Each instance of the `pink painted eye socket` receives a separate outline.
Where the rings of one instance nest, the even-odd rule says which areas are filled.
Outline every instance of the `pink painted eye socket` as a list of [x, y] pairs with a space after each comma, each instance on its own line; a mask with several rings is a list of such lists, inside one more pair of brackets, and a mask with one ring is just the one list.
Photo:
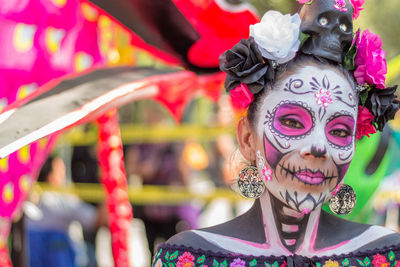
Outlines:
[[274, 129], [278, 131], [280, 134], [288, 136], [298, 136], [303, 135], [310, 131], [313, 125], [312, 116], [308, 110], [301, 106], [294, 104], [284, 104], [278, 107], [275, 113], [273, 121], [273, 125]]
[[355, 122], [353, 117], [345, 115], [343, 115], [335, 118], [328, 123], [325, 129], [325, 133], [329, 142], [339, 146], [346, 146], [352, 144], [354, 125], [355, 127]]

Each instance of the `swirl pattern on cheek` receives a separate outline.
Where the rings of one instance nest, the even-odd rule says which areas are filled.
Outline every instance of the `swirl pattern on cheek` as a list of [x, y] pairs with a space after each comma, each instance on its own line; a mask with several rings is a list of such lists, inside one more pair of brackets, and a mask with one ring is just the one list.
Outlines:
[[273, 110], [266, 115], [266, 119], [263, 125], [267, 125], [271, 133], [283, 139], [288, 140], [298, 140], [302, 139], [311, 133], [315, 125], [314, 113], [311, 109], [306, 103], [299, 101], [292, 101], [286, 100], [280, 102]]

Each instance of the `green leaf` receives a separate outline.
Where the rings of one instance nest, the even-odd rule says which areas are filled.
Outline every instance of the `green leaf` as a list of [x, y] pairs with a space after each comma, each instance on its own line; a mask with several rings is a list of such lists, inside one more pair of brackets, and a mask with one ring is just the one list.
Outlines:
[[265, 267], [271, 267], [271, 265], [265, 262], [264, 263]]
[[344, 68], [345, 68], [348, 70], [354, 70], [355, 68], [355, 59], [357, 52], [357, 48], [355, 44], [349, 49], [349, 50], [344, 57], [343, 64]]
[[169, 262], [168, 267], [175, 267], [175, 264], [174, 263], [170, 263]]
[[368, 97], [368, 90], [368, 89], [361, 92], [359, 98], [360, 96], [360, 102], [362, 103], [360, 103], [364, 108], [365, 104], [365, 103]]
[[364, 260], [365, 266], [371, 265], [369, 264], [371, 263], [369, 258], [367, 256]]
[[302, 32], [300, 32], [299, 41], [300, 39], [300, 46], [301, 48], [310, 36], [309, 34], [306, 34]]
[[279, 265], [277, 261], [275, 261], [272, 266], [273, 267], [279, 267]]
[[365, 265], [361, 260], [357, 259], [357, 261], [361, 266], [365, 266]]
[[202, 256], [198, 258], [196, 262], [200, 264], [204, 262], [205, 260], [205, 255], [202, 255]]
[[177, 258], [178, 254], [178, 253], [177, 249], [173, 254], [170, 255], [169, 260], [173, 260]]
[[317, 262], [316, 265], [317, 267], [321, 267], [321, 263]]
[[165, 255], [165, 259], [168, 261], [169, 261], [169, 257], [170, 257], [168, 250]]
[[219, 267], [219, 265], [218, 260], [217, 262], [214, 258], [213, 263], [213, 267]]
[[163, 266], [168, 267], [167, 262], [166, 264], [164, 261]]
[[228, 265], [227, 266], [227, 262], [225, 259], [221, 264], [220, 262], [220, 267], [227, 267]]
[[390, 251], [388, 255], [390, 261], [393, 261], [395, 259], [395, 255], [393, 251]]
[[162, 252], [162, 249], [160, 249], [156, 255], [156, 258], [158, 258]]
[[346, 258], [342, 261], [342, 265], [345, 266], [349, 265], [349, 263], [350, 263], [348, 258]]
[[249, 263], [251, 267], [256, 265], [257, 264], [257, 260], [255, 259], [254, 259]]

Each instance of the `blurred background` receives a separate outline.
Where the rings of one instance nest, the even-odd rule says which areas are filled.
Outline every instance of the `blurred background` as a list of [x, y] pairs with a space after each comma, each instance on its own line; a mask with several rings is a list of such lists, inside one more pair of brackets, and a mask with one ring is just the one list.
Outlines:
[[[235, 121], [243, 114], [233, 109], [228, 95], [223, 93], [217, 102], [203, 96], [196, 96], [186, 107], [180, 124], [159, 102], [150, 100], [140, 101], [126, 105], [118, 109], [128, 187], [129, 201], [132, 205], [134, 218], [130, 224], [129, 253], [131, 260], [131, 266], [142, 267], [150, 266], [155, 247], [179, 231], [208, 226], [226, 221], [244, 212], [252, 203], [235, 192], [236, 173], [242, 161], [237, 151], [235, 136]], [[74, 128], [58, 137], [56, 144], [43, 166], [24, 206], [23, 212], [15, 221], [13, 228], [20, 229], [18, 224], [23, 224], [25, 233], [29, 233], [29, 251], [26, 255], [50, 254], [43, 242], [56, 244], [66, 259], [74, 254], [76, 266], [114, 266], [105, 201], [105, 194], [101, 183], [97, 155], [97, 144], [98, 128], [96, 124], [86, 124]], [[357, 207], [347, 218], [358, 222], [384, 225], [399, 231], [400, 175], [400, 113], [396, 118], [384, 132], [358, 141], [356, 154], [345, 181], [355, 189], [357, 196]], [[354, 28], [369, 29], [381, 37], [386, 51], [389, 69], [387, 86], [400, 83], [400, 23], [397, 19], [400, 8], [400, 2], [391, 0], [367, 0]], [[105, 17], [99, 17], [98, 22], [99, 47], [109, 65], [127, 64], [138, 66], [149, 66], [162, 69], [170, 66], [144, 50], [131, 45], [127, 30]], [[253, 0], [247, 2], [254, 6], [260, 16], [269, 10], [278, 10], [284, 13], [298, 12], [299, 4], [293, 0]], [[63, 231], [53, 235], [50, 241], [42, 236], [44, 230], [53, 229], [54, 224]], [[14, 231], [10, 242], [12, 250], [18, 250], [18, 230]], [[241, 4], [242, 0], [231, 0], [232, 4]], [[32, 266], [39, 266], [31, 259]], [[65, 266], [72, 264], [65, 260]]]

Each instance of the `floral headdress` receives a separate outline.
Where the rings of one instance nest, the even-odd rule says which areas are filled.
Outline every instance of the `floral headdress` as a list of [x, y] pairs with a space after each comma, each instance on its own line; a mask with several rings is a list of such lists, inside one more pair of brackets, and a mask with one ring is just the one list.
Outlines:
[[[231, 94], [232, 102], [235, 108], [247, 108], [254, 99], [254, 95], [263, 90], [268, 82], [273, 82], [277, 71], [280, 65], [288, 62], [294, 58], [299, 51], [303, 53], [325, 58], [338, 63], [351, 72], [358, 84], [357, 89], [359, 96], [359, 103], [356, 138], [360, 139], [363, 135], [368, 135], [382, 130], [387, 121], [392, 119], [399, 108], [399, 102], [394, 94], [397, 86], [386, 88], [385, 84], [387, 69], [387, 65], [381, 39], [366, 29], [361, 35], [359, 29], [352, 39], [352, 24], [348, 26], [343, 24], [337, 25], [344, 34], [341, 40], [341, 47], [342, 53], [338, 53], [336, 49], [329, 51], [324, 48], [319, 47], [321, 40], [316, 41], [312, 38], [321, 38], [322, 33], [316, 33], [318, 27], [311, 25], [314, 20], [313, 16], [321, 9], [329, 8], [338, 10], [355, 19], [358, 17], [365, 0], [337, 0], [297, 0], [304, 5], [300, 12], [303, 16], [301, 20], [299, 15], [283, 15], [276, 11], [267, 11], [259, 23], [250, 26], [250, 35], [248, 39], [244, 39], [220, 56], [220, 69], [228, 74], [225, 83], [226, 90]], [[322, 20], [318, 22], [324, 26], [325, 21]]]

